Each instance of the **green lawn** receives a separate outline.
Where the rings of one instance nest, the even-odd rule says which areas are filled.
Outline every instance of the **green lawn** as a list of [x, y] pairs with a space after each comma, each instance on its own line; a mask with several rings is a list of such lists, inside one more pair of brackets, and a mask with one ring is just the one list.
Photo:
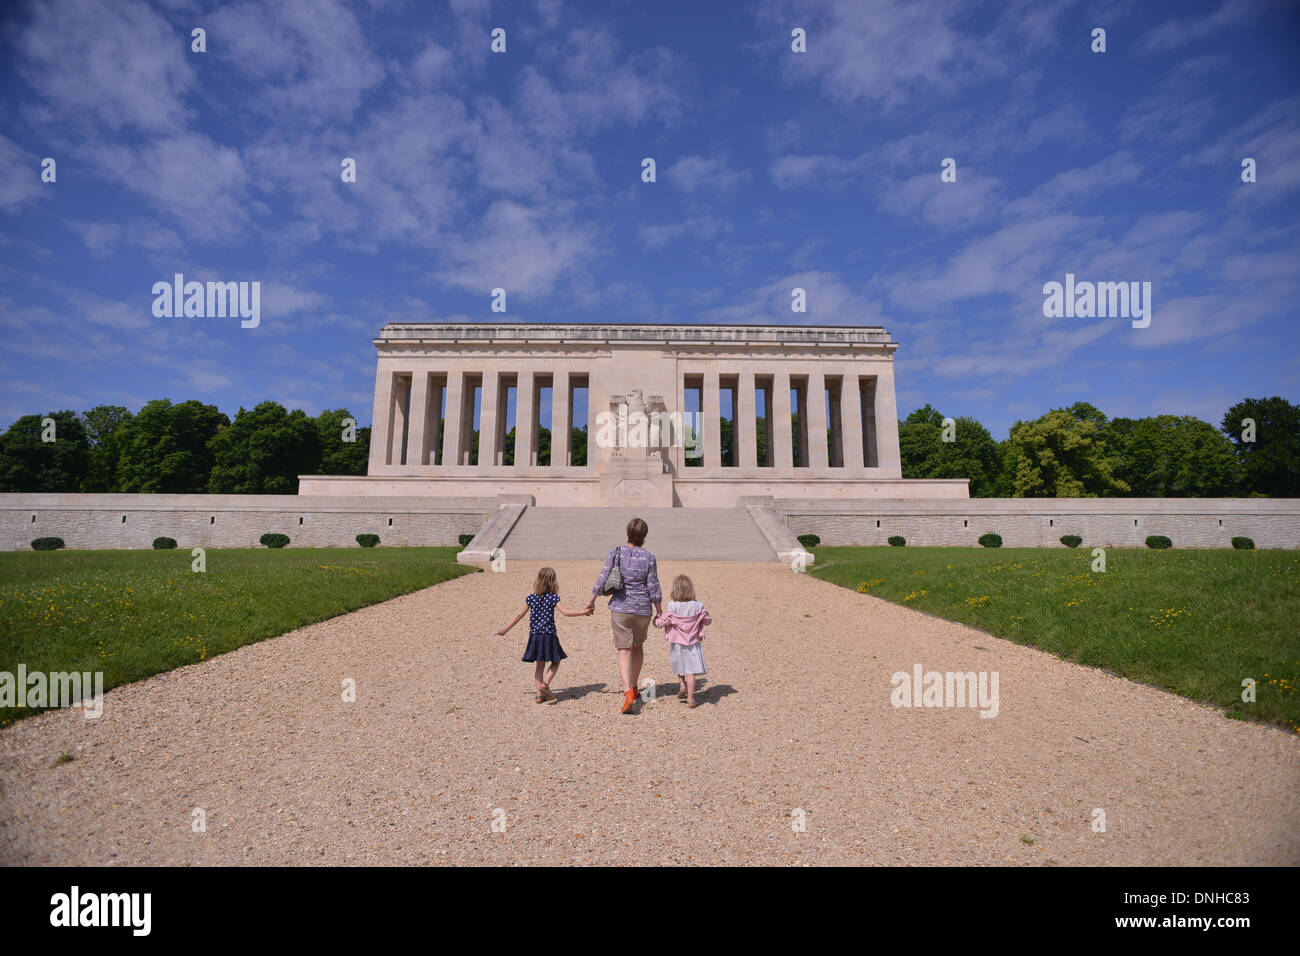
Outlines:
[[[1229, 716], [1258, 718], [1300, 731], [1300, 555], [1293, 551], [1171, 550], [1165, 551], [1106, 549], [1106, 571], [1093, 572], [1091, 549], [855, 548], [818, 546], [813, 574], [822, 579], [1053, 653], [1065, 659], [1100, 668], [1223, 708]], [[1244, 678], [1256, 680], [1256, 703], [1241, 702]]]
[[[103, 671], [105, 689], [143, 678], [474, 571], [454, 562], [458, 548], [381, 548], [207, 550], [205, 573], [192, 572], [190, 551], [77, 551], [0, 553], [0, 670], [14, 675], [20, 662], [29, 671]], [[32, 712], [28, 709], [0, 709], [0, 727]]]

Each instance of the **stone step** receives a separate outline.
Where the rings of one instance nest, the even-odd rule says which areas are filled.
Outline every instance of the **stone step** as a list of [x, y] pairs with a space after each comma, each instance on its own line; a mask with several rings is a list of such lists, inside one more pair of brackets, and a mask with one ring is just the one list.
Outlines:
[[527, 509], [512, 528], [502, 545], [508, 560], [574, 560], [603, 558], [612, 546], [626, 542], [626, 524], [634, 514], [644, 519], [650, 527], [645, 546], [660, 559], [740, 561], [776, 561], [774, 549], [744, 508], [644, 508], [634, 511], [627, 508], [538, 507]]

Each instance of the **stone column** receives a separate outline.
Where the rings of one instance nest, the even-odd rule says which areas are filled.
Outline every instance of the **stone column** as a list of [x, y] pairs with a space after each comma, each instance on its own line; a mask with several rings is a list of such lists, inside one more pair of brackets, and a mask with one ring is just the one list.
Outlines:
[[500, 463], [503, 450], [498, 443], [499, 422], [498, 417], [500, 372], [493, 370], [483, 372], [480, 412], [478, 458], [479, 466], [494, 467]]
[[901, 462], [899, 446], [898, 422], [892, 360], [880, 363], [876, 384], [875, 399], [876, 439], [878, 463], [883, 478], [901, 478]]
[[734, 414], [735, 422], [735, 439], [738, 443], [738, 464], [741, 469], [755, 469], [757, 464], [756, 417], [755, 377], [753, 371], [742, 371], [739, 376]]
[[792, 413], [790, 395], [791, 385], [788, 371], [776, 371], [773, 376], [771, 409], [769, 417], [772, 419], [773, 455], [772, 461], [777, 471], [793, 469], [793, 437], [791, 417]]
[[392, 396], [392, 418], [391, 445], [389, 453], [389, 461], [394, 465], [403, 465], [407, 463], [404, 454], [407, 447], [407, 432], [411, 395], [409, 382], [395, 373], [393, 377]]
[[551, 460], [552, 467], [568, 467], [569, 461], [571, 430], [571, 400], [568, 368], [554, 371], [552, 382]]
[[443, 430], [443, 466], [459, 466], [462, 462], [462, 451], [465, 446], [466, 437], [462, 432], [462, 416], [465, 373], [461, 370], [448, 371]]
[[865, 462], [862, 435], [861, 410], [859, 375], [856, 370], [842, 376], [841, 382], [840, 409], [842, 431], [843, 463], [846, 471], [863, 469]]
[[410, 401], [410, 418], [407, 463], [412, 465], [423, 466], [427, 464], [428, 448], [428, 427], [429, 373], [425, 370], [420, 370], [413, 373], [412, 389]]
[[381, 360], [377, 370], [372, 417], [372, 427], [369, 457], [369, 473], [375, 474], [377, 469], [390, 463], [391, 438], [393, 418], [393, 397], [392, 390], [393, 374]]
[[828, 467], [826, 404], [824, 375], [820, 368], [814, 368], [807, 375], [807, 386], [809, 465], [814, 469], [823, 469]]
[[516, 403], [515, 448], [515, 464], [517, 468], [534, 466], [536, 459], [536, 421], [535, 378], [532, 370], [519, 372], [518, 379]]
[[703, 376], [702, 415], [702, 427], [704, 434], [704, 471], [722, 468], [720, 433], [721, 404], [720, 399], [720, 377], [717, 369], [706, 371]]

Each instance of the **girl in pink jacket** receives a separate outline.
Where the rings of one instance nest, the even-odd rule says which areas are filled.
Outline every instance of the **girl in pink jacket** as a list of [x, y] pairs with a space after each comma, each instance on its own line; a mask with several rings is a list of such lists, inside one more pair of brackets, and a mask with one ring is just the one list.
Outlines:
[[670, 648], [670, 663], [674, 672], [680, 677], [678, 699], [686, 702], [691, 709], [695, 707], [696, 675], [704, 675], [706, 671], [701, 644], [704, 637], [704, 626], [712, 624], [712, 618], [697, 599], [691, 579], [685, 575], [679, 575], [674, 579], [670, 600], [664, 613], [654, 620], [656, 626], [663, 628]]

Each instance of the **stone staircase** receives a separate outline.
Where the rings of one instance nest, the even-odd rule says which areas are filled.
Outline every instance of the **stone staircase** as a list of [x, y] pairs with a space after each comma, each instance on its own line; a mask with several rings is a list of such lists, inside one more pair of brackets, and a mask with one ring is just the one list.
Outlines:
[[568, 560], [603, 559], [612, 546], [626, 542], [626, 524], [635, 513], [650, 525], [646, 545], [659, 559], [739, 561], [776, 561], [778, 552], [746, 508], [642, 508], [530, 507], [516, 520], [501, 545], [509, 560]]

